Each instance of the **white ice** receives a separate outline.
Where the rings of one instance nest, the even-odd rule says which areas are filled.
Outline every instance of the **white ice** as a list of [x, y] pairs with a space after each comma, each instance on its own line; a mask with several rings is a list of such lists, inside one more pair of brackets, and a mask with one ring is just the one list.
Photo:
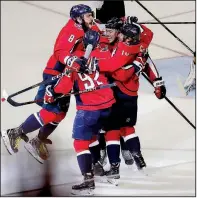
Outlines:
[[[122, 161], [120, 172], [121, 176], [118, 188], [108, 184], [96, 183], [95, 195], [104, 196], [195, 196], [195, 130], [164, 100], [159, 100], [154, 96], [152, 87], [141, 77], [141, 87], [139, 93], [139, 104], [138, 121], [136, 127], [136, 132], [140, 138], [144, 157], [148, 166], [147, 171], [150, 176], [144, 176], [132, 169], [127, 167]], [[42, 72], [51, 53], [57, 34], [66, 22], [68, 18], [69, 10], [71, 6], [80, 2], [67, 2], [63, 1], [39, 2], [32, 1], [24, 2], [7, 2], [3, 1], [1, 5], [2, 20], [1, 37], [1, 90], [6, 89], [10, 94], [36, 83], [42, 80]], [[166, 83], [167, 89], [167, 95], [172, 102], [185, 114], [192, 123], [195, 123], [195, 97], [194, 92], [187, 97], [183, 97], [179, 91], [175, 80], [177, 76], [181, 76], [183, 80], [188, 76], [191, 57], [191, 53], [160, 25], [147, 25], [153, 30], [154, 34], [153, 44], [150, 47], [150, 53]], [[76, 156], [73, 150], [71, 134], [73, 120], [75, 113], [75, 101], [72, 97], [71, 106], [66, 118], [51, 136], [53, 143], [49, 148], [51, 153], [52, 170], [52, 190], [59, 196], [68, 196], [72, 185], [81, 180], [81, 176], [77, 163]], [[22, 143], [19, 151], [16, 155], [10, 156], [1, 141], [1, 195], [12, 194], [20, 196], [18, 192], [37, 189], [42, 187], [45, 166], [40, 164], [31, 157], [25, 150]], [[186, 2], [181, 1], [169, 2], [171, 1], [149, 2], [141, 2], [159, 18], [164, 21], [195, 21], [195, 2], [190, 1]], [[18, 126], [22, 122], [32, 113], [39, 111], [39, 107], [32, 105], [15, 108], [4, 102], [1, 106], [1, 129], [5, 129]], [[195, 42], [195, 25], [169, 25], [167, 26], [192, 49], [194, 50]], [[127, 15], [137, 15], [140, 21], [145, 21], [154, 20], [134, 2], [125, 1]], [[36, 89], [15, 98], [19, 101], [31, 100], [36, 93]], [[37, 131], [29, 135], [30, 138], [36, 135]], [[85, 3], [93, 5], [93, 1]], [[33, 191], [31, 195], [35, 195], [37, 192]]]

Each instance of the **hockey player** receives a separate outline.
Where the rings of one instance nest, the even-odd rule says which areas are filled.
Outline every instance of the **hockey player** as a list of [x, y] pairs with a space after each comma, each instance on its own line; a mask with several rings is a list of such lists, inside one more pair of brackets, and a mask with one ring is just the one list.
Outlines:
[[[72, 137], [74, 138], [74, 147], [77, 154], [77, 158], [79, 166], [81, 172], [84, 177], [84, 182], [81, 184], [72, 186], [73, 194], [77, 195], [89, 195], [93, 192], [90, 191], [95, 188], [94, 179], [92, 171], [92, 162], [95, 166], [100, 157], [100, 149], [92, 149], [91, 145], [98, 144], [97, 137], [99, 131], [103, 126], [105, 121], [109, 115], [111, 106], [115, 103], [115, 100], [111, 88], [106, 88], [101, 90], [97, 90], [90, 92], [82, 94], [76, 96], [77, 111], [74, 122], [73, 131]], [[73, 73], [67, 76], [62, 77], [55, 86], [48, 86], [45, 95], [45, 102], [49, 103], [54, 102], [56, 97], [60, 94], [65, 94], [69, 93], [72, 87], [74, 91], [78, 91], [86, 89], [92, 89], [100, 85], [104, 85], [108, 84], [108, 80], [104, 73], [96, 71], [89, 74], [73, 72]], [[98, 58], [105, 58], [110, 57], [111, 54], [109, 50], [101, 48], [99, 44], [95, 49], [90, 55]], [[96, 37], [93, 31], [87, 31], [84, 38], [85, 47], [89, 42], [86, 35], [90, 33], [89, 38]], [[79, 50], [72, 54], [74, 54], [78, 56]], [[94, 155], [92, 160], [91, 152]], [[74, 67], [71, 65], [67, 65], [69, 66]]]
[[[139, 33], [141, 37], [141, 42], [135, 45], [127, 45], [129, 44], [124, 41], [125, 42], [118, 42], [112, 53], [113, 55], [113, 57], [108, 59], [102, 59], [98, 61], [92, 57], [90, 61], [89, 60], [90, 64], [91, 70], [98, 69], [98, 65], [99, 66], [99, 70], [103, 72], [113, 72], [126, 64], [133, 62], [137, 55], [142, 49], [146, 49], [152, 39], [153, 34], [152, 33], [149, 29], [144, 26], [143, 27], [143, 32], [141, 33], [140, 32]], [[133, 72], [134, 72], [136, 67], [134, 69], [134, 67], [130, 70]], [[108, 123], [114, 123], [114, 121], [112, 120]], [[119, 162], [118, 165], [119, 167]], [[138, 29], [139, 30], [139, 26]]]
[[[105, 25], [106, 29], [105, 34], [108, 40], [107, 44], [112, 54], [114, 48], [116, 48], [119, 41], [118, 35], [119, 35], [121, 27], [123, 26], [124, 22], [121, 18], [113, 17], [112, 19], [108, 20], [106, 24]], [[100, 161], [103, 166], [107, 163], [106, 143], [104, 135], [105, 135], [105, 131], [101, 130], [100, 134], [99, 135], [99, 143], [101, 150], [101, 157]], [[134, 161], [128, 149], [127, 149], [123, 139], [122, 140], [122, 136], [120, 140], [121, 148], [121, 152], [126, 165], [132, 165]]]
[[[130, 55], [133, 59], [130, 65], [127, 65], [119, 69], [112, 73], [112, 77], [115, 81], [117, 85], [114, 89], [114, 94], [117, 102], [113, 106], [111, 114], [106, 126], [105, 125], [105, 130], [107, 131], [105, 136], [107, 145], [107, 150], [109, 161], [111, 165], [110, 170], [106, 174], [108, 177], [119, 178], [119, 168], [120, 164], [119, 155], [120, 146], [119, 145], [120, 137], [122, 136], [125, 142], [127, 147], [131, 153], [138, 168], [140, 170], [147, 166], [142, 155], [141, 150], [140, 142], [139, 138], [135, 132], [135, 126], [137, 118], [137, 103], [139, 83], [139, 75], [141, 71], [145, 72], [150, 79], [155, 85], [155, 92], [156, 96], [160, 99], [164, 98], [166, 91], [162, 78], [153, 72], [149, 65], [146, 61], [147, 57], [145, 55], [146, 49], [149, 45], [152, 39], [153, 33], [149, 30], [142, 26], [142, 27], [146, 33], [147, 37], [143, 38], [143, 35], [140, 39], [141, 32], [138, 24], [125, 24], [121, 31], [121, 35], [124, 42], [129, 46], [134, 46], [134, 52]], [[141, 43], [145, 43], [146, 48], [142, 48]]]
[[[58, 125], [64, 118], [68, 110], [70, 99], [69, 97], [57, 100], [55, 103], [51, 104], [37, 103], [43, 108], [38, 112], [30, 115], [19, 127], [7, 130], [8, 131], [2, 131], [2, 136], [4, 143], [10, 154], [17, 153], [20, 140], [22, 139], [28, 142], [28, 137], [25, 135], [40, 128], [39, 134], [25, 145], [25, 147], [38, 161], [42, 163], [48, 157], [48, 153], [46, 143], [52, 143], [47, 137], [53, 132]], [[81, 4], [72, 7], [70, 11], [70, 18], [66, 25], [62, 29], [59, 34], [56, 40], [54, 47], [54, 51], [52, 55], [49, 59], [46, 67], [43, 72], [43, 80], [49, 79], [53, 76], [57, 75], [63, 72], [65, 67], [68, 62], [72, 62], [72, 66], [75, 67], [75, 65], [82, 65], [83, 60], [77, 57], [73, 57], [72, 50], [77, 47], [80, 48], [80, 45], [78, 46], [85, 32], [90, 28], [94, 29], [99, 31], [98, 28], [94, 23], [93, 12], [89, 6]], [[41, 85], [38, 90], [36, 97], [37, 100], [43, 98], [45, 91], [47, 85]], [[56, 82], [54, 80], [54, 85]]]

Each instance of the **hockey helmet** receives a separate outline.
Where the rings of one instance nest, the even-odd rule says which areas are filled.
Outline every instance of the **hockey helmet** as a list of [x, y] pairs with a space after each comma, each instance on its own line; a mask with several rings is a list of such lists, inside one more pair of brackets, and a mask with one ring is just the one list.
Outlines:
[[77, 17], [81, 17], [85, 14], [88, 13], [92, 13], [92, 14], [94, 18], [94, 13], [91, 8], [87, 5], [82, 4], [78, 4], [78, 5], [73, 6], [70, 11], [70, 18], [73, 18], [71, 19], [76, 20]]
[[141, 34], [140, 28], [137, 24], [133, 24], [133, 23], [131, 24], [127, 24], [123, 25], [120, 31], [125, 37], [126, 38], [132, 38], [133, 42], [131, 43], [135, 44], [139, 43], [140, 39], [140, 32]]
[[123, 25], [123, 22], [120, 18], [114, 17], [110, 19], [110, 21], [109, 19], [105, 25], [106, 28], [120, 30]]

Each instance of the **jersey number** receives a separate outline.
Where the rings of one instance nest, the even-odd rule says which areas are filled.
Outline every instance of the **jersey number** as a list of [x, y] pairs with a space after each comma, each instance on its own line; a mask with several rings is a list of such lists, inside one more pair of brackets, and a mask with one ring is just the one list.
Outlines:
[[75, 36], [73, 34], [71, 35], [70, 36], [68, 40], [70, 42], [72, 42]]
[[[99, 85], [103, 84], [103, 83], [98, 81], [99, 76], [99, 72], [97, 71], [96, 71], [94, 79], [94, 81], [93, 81], [93, 79], [89, 76], [86, 74], [82, 74], [78, 73], [79, 77], [81, 80], [82, 82], [83, 80], [85, 89], [91, 89], [95, 87], [95, 82], [94, 82], [95, 80], [98, 86]], [[87, 82], [84, 82], [85, 81]]]

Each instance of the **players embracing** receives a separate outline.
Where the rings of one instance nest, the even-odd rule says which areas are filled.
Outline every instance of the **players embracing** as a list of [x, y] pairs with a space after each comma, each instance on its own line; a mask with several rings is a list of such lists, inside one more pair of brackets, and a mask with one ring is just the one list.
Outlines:
[[[115, 82], [117, 86], [112, 89], [110, 87], [81, 94], [76, 96], [77, 111], [73, 127], [73, 132], [74, 146], [77, 156], [79, 167], [84, 178], [84, 180], [81, 184], [73, 186], [74, 194], [85, 195], [90, 195], [95, 187], [94, 178], [94, 174], [101, 176], [106, 174], [108, 177], [119, 178], [119, 172], [120, 160], [119, 156], [120, 150], [120, 137], [122, 137], [136, 164], [139, 169], [143, 169], [146, 165], [141, 152], [140, 140], [136, 133], [134, 128], [137, 118], [137, 103], [139, 83], [139, 76], [141, 72], [145, 72], [155, 86], [155, 94], [161, 100], [165, 95], [166, 91], [161, 77], [154, 73], [147, 62], [148, 55], [147, 49], [152, 39], [153, 34], [149, 29], [142, 25], [137, 24], [136, 17], [128, 18], [127, 23], [122, 19], [112, 19], [106, 25], [106, 37], [99, 33], [98, 27], [94, 29], [92, 25], [86, 25], [94, 23], [91, 8], [82, 6], [87, 11], [82, 12], [78, 6], [71, 9], [71, 19], [58, 35], [54, 49], [54, 53], [50, 58], [44, 71], [48, 78], [62, 72], [66, 69], [72, 69], [72, 73], [63, 77], [53, 84], [48, 85], [40, 88], [37, 95], [45, 100], [39, 113], [33, 114], [21, 125], [17, 128], [9, 130], [4, 134], [8, 141], [4, 143], [14, 152], [18, 152], [18, 142], [21, 138], [28, 141], [26, 134], [40, 128], [44, 127], [51, 132], [43, 132], [44, 141], [36, 137], [35, 141], [39, 140], [43, 143], [56, 127], [46, 127], [48, 125], [54, 125], [54, 122], [58, 123], [64, 118], [69, 106], [69, 99], [63, 99], [61, 104], [65, 109], [61, 108], [58, 97], [70, 93], [70, 90], [79, 91], [96, 87], [103, 85], [107, 85], [111, 82]], [[106, 131], [105, 138], [107, 145], [107, 151], [111, 167], [109, 171], [105, 172], [100, 161], [100, 151], [98, 139], [98, 135], [101, 128]], [[88, 61], [83, 58], [86, 48], [89, 43], [94, 47], [90, 57]], [[39, 147], [31, 142], [29, 144], [34, 148], [36, 153]], [[59, 111], [45, 108], [51, 105]], [[73, 36], [77, 27], [77, 37]], [[65, 38], [69, 42], [65, 43]], [[78, 13], [75, 12], [78, 8]]]

